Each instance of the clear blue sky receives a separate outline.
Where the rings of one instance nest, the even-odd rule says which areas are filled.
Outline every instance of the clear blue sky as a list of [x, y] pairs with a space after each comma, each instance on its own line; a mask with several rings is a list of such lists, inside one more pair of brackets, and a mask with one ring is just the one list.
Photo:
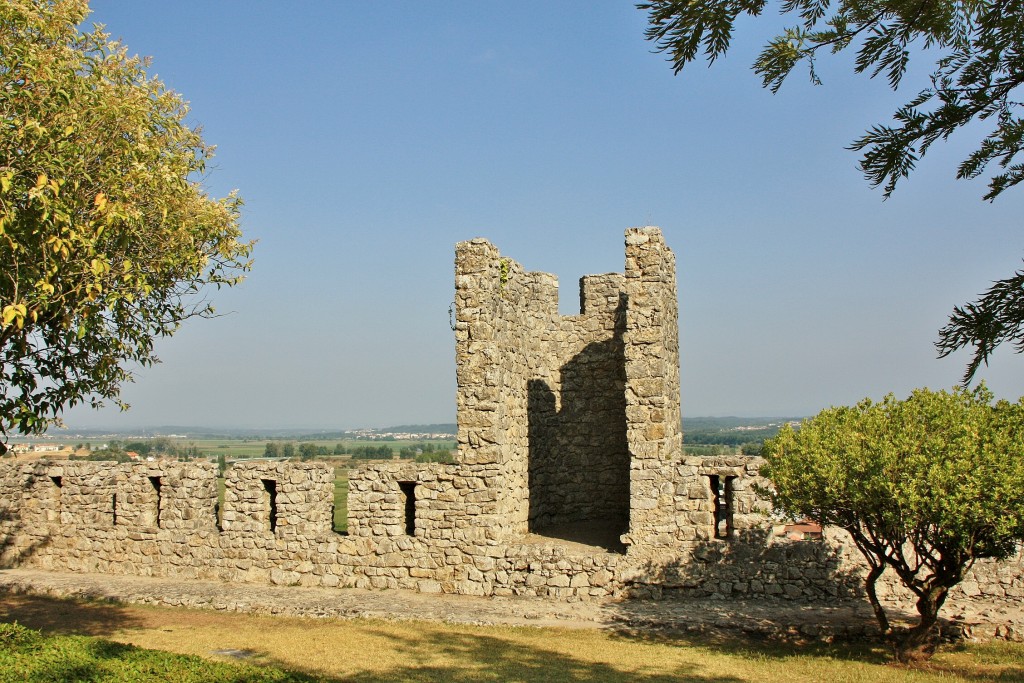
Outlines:
[[[162, 425], [343, 428], [455, 420], [454, 340], [446, 312], [453, 297], [454, 243], [482, 235], [529, 269], [559, 275], [564, 312], [573, 312], [580, 275], [623, 270], [622, 230], [633, 225], [659, 224], [678, 258], [683, 415], [800, 415], [886, 393], [953, 386], [961, 375], [967, 357], [936, 360], [932, 342], [953, 307], [1021, 267], [1024, 190], [1017, 189], [993, 204], [981, 202], [984, 183], [953, 180], [954, 166], [971, 148], [972, 132], [936, 148], [888, 202], [864, 182], [846, 145], [871, 124], [885, 122], [927, 70], [924, 62], [895, 96], [883, 82], [852, 75], [848, 58], [822, 62], [823, 87], [812, 87], [800, 72], [774, 96], [761, 88], [748, 66], [779, 20], [745, 22], [728, 59], [676, 75], [642, 37], [647, 18], [628, 1], [248, 2], [93, 0], [93, 17], [137, 54], [153, 56], [151, 70], [192, 104], [191, 119], [219, 149], [207, 186], [218, 197], [237, 187], [245, 200], [244, 230], [259, 241], [253, 273], [241, 287], [213, 294], [221, 319], [191, 322], [156, 348], [164, 363], [141, 371], [124, 392], [132, 411], [75, 409], [66, 416], [70, 426], [123, 428]], [[1024, 358], [1006, 347], [980, 375], [999, 396], [1015, 399], [1024, 392]]]

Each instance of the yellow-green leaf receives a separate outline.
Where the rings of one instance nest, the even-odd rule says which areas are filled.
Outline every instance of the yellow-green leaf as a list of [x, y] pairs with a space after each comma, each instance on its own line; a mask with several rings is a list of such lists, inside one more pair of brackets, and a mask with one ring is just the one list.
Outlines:
[[13, 321], [20, 330], [23, 327], [27, 309], [24, 304], [10, 304], [5, 306], [2, 312], [2, 320], [4, 325], [10, 325]]

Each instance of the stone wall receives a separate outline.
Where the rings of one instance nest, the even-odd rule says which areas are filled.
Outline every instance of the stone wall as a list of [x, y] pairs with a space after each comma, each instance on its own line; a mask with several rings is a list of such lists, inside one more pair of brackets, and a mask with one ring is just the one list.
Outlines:
[[[304, 537], [318, 537], [332, 530], [333, 520], [334, 474], [331, 468], [303, 463], [270, 462], [232, 467], [225, 471], [225, 498], [222, 527], [225, 532], [235, 532], [261, 534], [269, 538], [290, 539]], [[216, 495], [215, 481], [211, 473], [200, 490], [208, 498]]]
[[[227, 469], [223, 528], [217, 527], [215, 469], [213, 464], [167, 463], [160, 466], [84, 463], [0, 465], [0, 488], [5, 506], [0, 514], [0, 562], [5, 566], [31, 566], [54, 570], [211, 579], [238, 582], [335, 587], [395, 588], [480, 595], [531, 595], [563, 600], [679, 594], [707, 597], [827, 600], [859, 594], [863, 568], [853, 545], [834, 532], [828, 541], [790, 541], [776, 535], [757, 509], [765, 504], [755, 496], [756, 458], [684, 459], [678, 467], [691, 477], [675, 500], [692, 538], [673, 552], [654, 557], [617, 552], [532, 534], [502, 542], [491, 528], [479, 525], [477, 511], [493, 503], [496, 496], [484, 477], [456, 464], [375, 463], [350, 472], [349, 535], [331, 531], [333, 468], [305, 463], [246, 463]], [[981, 562], [969, 573], [959, 592], [991, 600], [1019, 601], [1024, 592], [1020, 556], [1007, 563]], [[731, 522], [721, 518], [716, 527], [710, 476], [735, 476]], [[161, 478], [159, 506], [153, 492], [152, 477]], [[274, 506], [268, 494], [267, 481], [277, 482]], [[892, 576], [882, 592], [900, 592]], [[276, 506], [276, 522], [271, 530], [271, 509]]]
[[[58, 570], [213, 579], [222, 581], [336, 587], [396, 588], [477, 595], [529, 595], [561, 600], [676, 594], [710, 597], [827, 600], [860, 594], [864, 566], [849, 540], [833, 530], [823, 541], [790, 541], [776, 533], [757, 457], [683, 457], [679, 407], [679, 349], [674, 257], [656, 227], [626, 231], [624, 273], [582, 277], [579, 315], [558, 314], [558, 282], [552, 275], [528, 271], [481, 238], [459, 244], [456, 253], [456, 344], [459, 440], [456, 464], [368, 463], [349, 472], [348, 534], [332, 531], [334, 468], [317, 463], [243, 462], [226, 470], [223, 510], [217, 508], [217, 471], [213, 463], [0, 463], [0, 564]], [[1021, 555], [1008, 562], [978, 562], [958, 590], [965, 595], [1017, 602], [1024, 596]], [[894, 576], [885, 578], [883, 594], [901, 593]]]

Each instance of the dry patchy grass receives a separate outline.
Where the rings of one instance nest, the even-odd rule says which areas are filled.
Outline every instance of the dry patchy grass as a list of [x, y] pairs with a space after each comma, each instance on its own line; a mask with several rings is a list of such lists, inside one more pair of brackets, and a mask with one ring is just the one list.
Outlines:
[[250, 663], [272, 665], [324, 680], [368, 681], [596, 681], [652, 683], [674, 681], [696, 681], [708, 683], [828, 681], [832, 683], [870, 681], [1024, 681], [1024, 646], [1007, 644], [950, 648], [938, 655], [927, 670], [910, 670], [892, 665], [882, 648], [865, 646], [794, 645], [730, 639], [716, 640], [550, 628], [479, 627], [420, 622], [319, 620], [65, 601], [23, 596], [0, 596], [0, 620], [18, 622], [50, 632], [94, 634], [123, 643], [216, 659], [215, 651], [240, 651]]

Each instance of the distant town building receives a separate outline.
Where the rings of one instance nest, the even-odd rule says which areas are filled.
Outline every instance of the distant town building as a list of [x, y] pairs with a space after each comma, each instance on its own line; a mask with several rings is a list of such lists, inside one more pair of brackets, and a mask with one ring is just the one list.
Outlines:
[[784, 535], [791, 540], [812, 540], [821, 539], [823, 535], [822, 527], [816, 522], [809, 520], [803, 520], [792, 524], [789, 524], [784, 527]]

